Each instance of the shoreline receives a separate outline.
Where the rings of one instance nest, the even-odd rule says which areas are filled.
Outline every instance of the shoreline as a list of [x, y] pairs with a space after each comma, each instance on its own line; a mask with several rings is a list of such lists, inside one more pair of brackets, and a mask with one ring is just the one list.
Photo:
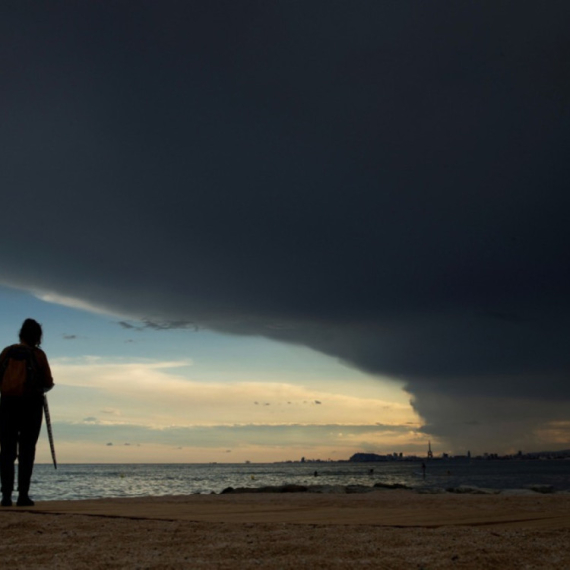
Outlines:
[[189, 495], [130, 498], [43, 501], [30, 508], [14, 507], [19, 512], [66, 515], [102, 516], [120, 518], [201, 522], [238, 523], [262, 523], [368, 525], [395, 527], [418, 527], [433, 528], [470, 525], [494, 527], [570, 528], [570, 494], [541, 494], [537, 493], [518, 495], [457, 494], [453, 493], [419, 494], [409, 490], [378, 490], [368, 493], [276, 493], [266, 492]]

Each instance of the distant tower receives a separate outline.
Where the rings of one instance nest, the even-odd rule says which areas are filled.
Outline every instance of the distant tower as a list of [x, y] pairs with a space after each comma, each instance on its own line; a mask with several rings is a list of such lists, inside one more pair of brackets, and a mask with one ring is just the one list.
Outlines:
[[429, 459], [433, 459], [433, 453], [431, 447], [431, 441], [428, 442], [428, 447], [427, 458]]

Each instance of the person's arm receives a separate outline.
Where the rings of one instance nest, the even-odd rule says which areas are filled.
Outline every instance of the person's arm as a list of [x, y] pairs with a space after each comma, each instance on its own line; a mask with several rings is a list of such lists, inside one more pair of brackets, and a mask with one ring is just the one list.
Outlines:
[[42, 377], [44, 393], [52, 389], [54, 385], [52, 374], [46, 354], [41, 349], [37, 349], [37, 361], [42, 373]]

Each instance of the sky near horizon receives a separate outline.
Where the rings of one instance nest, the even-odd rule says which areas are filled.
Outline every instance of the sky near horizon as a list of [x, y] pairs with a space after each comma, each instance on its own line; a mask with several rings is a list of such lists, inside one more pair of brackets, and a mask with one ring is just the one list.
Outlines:
[[269, 461], [304, 457], [345, 458], [358, 451], [422, 453], [430, 439], [439, 450], [460, 453], [525, 451], [570, 448], [570, 253], [569, 194], [570, 82], [568, 30], [570, 4], [564, 1], [455, 3], [338, 1], [334, 2], [129, 2], [42, 3], [35, 0], [3, 3], [0, 12], [0, 125], [0, 185], [3, 213], [0, 229], [0, 332], [5, 344], [12, 342], [24, 317], [40, 320], [58, 388], [50, 396], [61, 461]]
[[[0, 335], [5, 345], [16, 341], [19, 326], [27, 314], [43, 323], [45, 337], [42, 345], [50, 360], [57, 387], [49, 395], [58, 460], [63, 463], [118, 462], [225, 462], [298, 460], [302, 457], [339, 460], [359, 451], [421, 453], [427, 450], [427, 435], [417, 432], [421, 424], [400, 384], [363, 373], [304, 347], [285, 345], [261, 338], [231, 336], [192, 328], [161, 330], [118, 315], [88, 311], [69, 300], [46, 300], [46, 296], [0, 287]], [[45, 428], [38, 449], [38, 462], [51, 461]]]

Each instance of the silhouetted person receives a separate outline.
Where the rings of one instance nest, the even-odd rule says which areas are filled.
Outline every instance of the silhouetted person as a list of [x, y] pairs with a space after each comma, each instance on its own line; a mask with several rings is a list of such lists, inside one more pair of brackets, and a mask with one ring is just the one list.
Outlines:
[[422, 473], [424, 480], [426, 476], [426, 466], [424, 462], [422, 462], [422, 467], [421, 465], [422, 471]]
[[19, 334], [20, 343], [5, 348], [0, 355], [0, 472], [2, 499], [1, 506], [11, 506], [15, 474], [15, 461], [18, 456], [18, 506], [34, 506], [33, 502], [28, 495], [35, 457], [36, 445], [42, 424], [44, 393], [53, 387], [53, 380], [46, 354], [39, 348], [42, 338], [42, 326], [33, 319], [25, 319]]

